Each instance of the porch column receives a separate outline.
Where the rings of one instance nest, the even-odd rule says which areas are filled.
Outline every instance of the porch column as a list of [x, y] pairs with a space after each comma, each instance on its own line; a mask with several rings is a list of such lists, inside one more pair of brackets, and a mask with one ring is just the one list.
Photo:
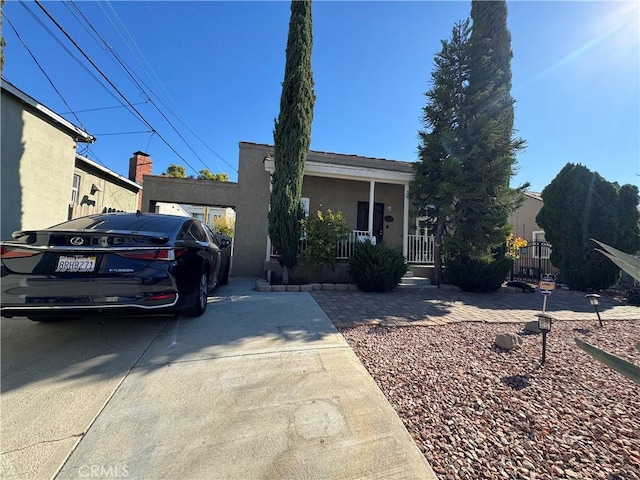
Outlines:
[[406, 260], [408, 256], [408, 243], [409, 221], [409, 202], [408, 198], [409, 190], [409, 184], [405, 184], [404, 188], [403, 209], [403, 254]]
[[373, 234], [373, 226], [374, 210], [375, 188], [375, 181], [370, 181], [369, 205], [368, 220], [368, 233], [371, 237]]

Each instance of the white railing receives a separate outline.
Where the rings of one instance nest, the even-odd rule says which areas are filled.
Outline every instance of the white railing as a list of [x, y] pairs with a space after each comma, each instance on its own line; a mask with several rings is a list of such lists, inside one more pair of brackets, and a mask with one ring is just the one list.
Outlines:
[[[414, 264], [434, 264], [434, 246], [435, 244], [433, 236], [415, 235], [408, 235], [408, 242], [407, 263]], [[370, 239], [375, 243], [376, 237], [370, 235], [368, 231], [353, 230], [348, 234], [347, 238], [339, 241], [336, 247], [336, 258], [342, 260], [347, 260], [353, 255], [354, 249], [354, 245], [358, 242]], [[306, 239], [301, 239], [299, 244], [300, 252], [306, 248]], [[270, 254], [273, 259], [278, 256], [275, 249], [272, 244]]]
[[353, 254], [354, 248], [354, 244], [359, 241], [371, 240], [374, 244], [376, 240], [375, 236], [372, 237], [368, 231], [353, 230], [349, 233], [348, 237], [338, 242], [337, 248], [337, 252], [336, 259], [346, 259], [350, 258]]
[[408, 242], [407, 263], [414, 264], [433, 264], [435, 257], [434, 252], [435, 242], [433, 236], [415, 235], [408, 235]]

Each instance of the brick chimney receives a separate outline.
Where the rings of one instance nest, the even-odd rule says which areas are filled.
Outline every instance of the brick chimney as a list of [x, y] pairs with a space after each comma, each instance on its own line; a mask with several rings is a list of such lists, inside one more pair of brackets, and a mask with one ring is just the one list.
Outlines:
[[[128, 178], [133, 181], [141, 185], [143, 184], [143, 176], [152, 174], [153, 161], [149, 154], [141, 151], [133, 152], [133, 156], [130, 158], [129, 165], [129, 173]], [[138, 210], [142, 210], [142, 189], [138, 195]]]

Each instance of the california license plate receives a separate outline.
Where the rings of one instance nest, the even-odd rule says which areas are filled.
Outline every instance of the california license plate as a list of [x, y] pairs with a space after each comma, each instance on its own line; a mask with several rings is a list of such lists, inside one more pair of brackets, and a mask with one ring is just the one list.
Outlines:
[[89, 257], [83, 256], [59, 256], [56, 272], [69, 272], [73, 273], [82, 272], [91, 272], [95, 270], [96, 257], [94, 256]]

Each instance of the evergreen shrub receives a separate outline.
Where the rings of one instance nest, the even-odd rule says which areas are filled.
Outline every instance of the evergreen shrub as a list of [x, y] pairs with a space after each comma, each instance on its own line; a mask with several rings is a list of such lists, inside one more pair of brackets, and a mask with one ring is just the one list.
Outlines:
[[512, 268], [513, 260], [507, 257], [495, 258], [489, 255], [482, 257], [472, 257], [461, 255], [454, 258], [447, 259], [445, 263], [445, 278], [448, 283], [458, 286], [461, 290], [471, 292], [486, 292], [496, 290], [502, 286]]
[[350, 271], [352, 277], [354, 281], [362, 291], [386, 292], [395, 288], [407, 270], [407, 265], [404, 256], [400, 251], [393, 249], [382, 243], [374, 245], [369, 241], [355, 244], [353, 256], [349, 259]]

